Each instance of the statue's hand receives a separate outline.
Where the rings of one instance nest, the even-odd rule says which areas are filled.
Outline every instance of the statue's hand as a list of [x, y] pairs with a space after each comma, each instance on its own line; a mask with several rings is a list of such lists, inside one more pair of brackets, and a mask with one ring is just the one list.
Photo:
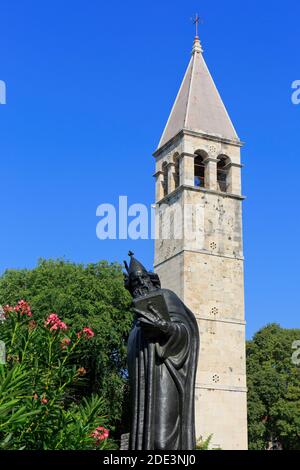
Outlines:
[[134, 312], [137, 314], [140, 325], [146, 329], [148, 328], [155, 329], [165, 334], [169, 332], [171, 326], [171, 322], [168, 322], [160, 318], [157, 311], [151, 306], [149, 306], [149, 310], [151, 310], [151, 312], [139, 310], [139, 309], [134, 308]]
[[157, 311], [151, 302], [148, 302], [148, 310], [153, 313], [153, 315], [159, 318], [160, 318], [160, 316], [158, 310]]

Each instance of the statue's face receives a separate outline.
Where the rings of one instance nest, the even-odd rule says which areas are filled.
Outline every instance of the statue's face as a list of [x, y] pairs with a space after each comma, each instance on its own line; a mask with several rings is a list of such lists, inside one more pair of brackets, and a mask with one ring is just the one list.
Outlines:
[[152, 283], [150, 278], [146, 273], [140, 272], [142, 273], [136, 273], [134, 276], [130, 277], [130, 288], [132, 295], [134, 298], [147, 295], [150, 291], [155, 290], [155, 288]]

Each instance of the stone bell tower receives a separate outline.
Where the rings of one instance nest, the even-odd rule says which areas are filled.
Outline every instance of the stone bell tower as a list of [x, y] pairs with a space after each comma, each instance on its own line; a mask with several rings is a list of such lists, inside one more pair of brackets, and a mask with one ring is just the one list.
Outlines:
[[241, 171], [240, 150], [242, 146], [203, 58], [203, 51], [198, 37], [196, 35], [189, 64], [169, 118], [154, 156], [156, 160], [156, 216], [157, 238], [155, 244], [155, 270], [161, 278], [162, 287], [172, 289], [196, 315], [200, 332], [200, 352], [196, 383], [196, 437], [205, 439], [212, 434], [211, 447], [225, 449], [247, 449], [247, 400], [245, 354], [244, 285], [243, 262]]

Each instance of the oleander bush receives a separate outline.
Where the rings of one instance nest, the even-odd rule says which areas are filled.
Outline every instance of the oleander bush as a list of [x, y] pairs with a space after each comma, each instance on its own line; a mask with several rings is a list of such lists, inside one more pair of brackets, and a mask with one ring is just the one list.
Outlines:
[[88, 350], [87, 345], [95, 342], [95, 332], [87, 325], [78, 330], [69, 326], [53, 312], [44, 318], [35, 317], [27, 301], [21, 300], [14, 306], [6, 305], [0, 324], [0, 339], [6, 346], [6, 362], [0, 365], [0, 449], [19, 450], [88, 450], [110, 448], [115, 448], [115, 444], [109, 437], [110, 422], [109, 417], [105, 415], [105, 402], [99, 394], [82, 395], [81, 391], [85, 386], [86, 368], [82, 365], [85, 361], [84, 351]]
[[41, 259], [33, 269], [8, 269], [0, 278], [0, 305], [8, 304], [15, 305], [19, 299], [25, 299], [30, 305], [35, 321], [43, 322], [50, 312], [56, 312], [61, 316], [71, 329], [78, 331], [88, 324], [95, 333], [92, 341], [81, 341], [73, 352], [70, 361], [75, 361], [87, 370], [84, 380], [77, 384], [74, 393], [78, 399], [100, 393], [103, 399], [104, 412], [109, 418], [112, 428], [112, 434], [117, 440], [128, 428], [128, 395], [127, 372], [127, 340], [132, 322], [132, 313], [130, 309], [131, 297], [124, 287], [122, 268], [119, 264], [102, 261], [97, 263], [81, 264], [71, 262], [63, 259], [51, 260]]

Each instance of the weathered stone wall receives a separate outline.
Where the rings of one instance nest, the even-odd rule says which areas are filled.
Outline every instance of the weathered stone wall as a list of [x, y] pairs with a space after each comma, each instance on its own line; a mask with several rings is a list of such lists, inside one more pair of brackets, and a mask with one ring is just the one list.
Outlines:
[[247, 450], [247, 420], [244, 418], [247, 417], [247, 408], [246, 393], [242, 391], [218, 389], [216, 384], [215, 388], [200, 388], [196, 387], [196, 426], [197, 438], [206, 438], [212, 434], [212, 439], [210, 444], [211, 448], [219, 448], [225, 450]]

